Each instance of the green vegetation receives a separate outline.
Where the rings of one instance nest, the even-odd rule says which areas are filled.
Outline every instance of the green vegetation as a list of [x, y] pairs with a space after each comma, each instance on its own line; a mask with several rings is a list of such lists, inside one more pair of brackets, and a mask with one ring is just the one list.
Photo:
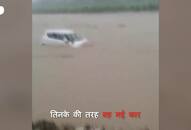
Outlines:
[[154, 10], [158, 10], [159, 1], [157, 0], [53, 0], [35, 0], [37, 1], [33, 2], [33, 13], [67, 13], [90, 12], [111, 12], [130, 11], [145, 11], [149, 10], [150, 11]]

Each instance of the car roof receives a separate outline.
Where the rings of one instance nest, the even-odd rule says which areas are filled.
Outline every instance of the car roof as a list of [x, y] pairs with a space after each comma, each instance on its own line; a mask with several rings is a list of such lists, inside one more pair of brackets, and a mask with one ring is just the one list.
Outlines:
[[67, 34], [74, 33], [73, 30], [65, 29], [49, 29], [44, 32], [46, 33], [63, 33]]

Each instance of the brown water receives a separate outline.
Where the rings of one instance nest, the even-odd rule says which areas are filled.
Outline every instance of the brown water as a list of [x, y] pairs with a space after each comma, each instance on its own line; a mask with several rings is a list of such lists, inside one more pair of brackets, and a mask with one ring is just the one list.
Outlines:
[[[60, 123], [71, 122], [80, 125], [87, 122], [93, 123], [95, 125], [106, 125], [111, 129], [116, 129], [123, 128], [127, 130], [135, 130], [142, 129], [147, 126], [152, 130], [158, 130], [158, 91], [158, 63], [159, 25], [158, 12], [146, 13], [116, 13], [94, 14], [75, 14], [53, 15], [33, 15], [33, 120], [42, 119], [50, 119], [49, 109], [54, 109], [60, 111], [64, 111], [65, 109], [72, 112], [74, 110], [79, 109], [83, 112], [88, 111], [96, 111], [100, 112], [105, 111], [120, 111], [123, 109], [126, 111], [139, 111], [143, 113], [141, 119], [132, 119], [118, 120], [116, 119], [106, 120], [100, 117], [98, 120], [93, 120], [89, 121], [84, 119], [80, 120], [70, 118], [68, 119], [54, 120], [55, 122]], [[40, 46], [40, 41], [43, 31], [50, 28], [67, 28], [72, 29], [79, 33], [84, 35], [89, 41], [91, 45], [77, 49], [60, 47], [56, 47]]]

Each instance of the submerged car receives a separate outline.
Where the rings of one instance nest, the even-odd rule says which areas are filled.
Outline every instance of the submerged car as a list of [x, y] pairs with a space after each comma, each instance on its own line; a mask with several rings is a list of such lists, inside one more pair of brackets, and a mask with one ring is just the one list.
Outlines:
[[44, 35], [42, 39], [42, 41], [41, 45], [55, 45], [66, 46], [70, 46], [76, 48], [77, 48], [88, 42], [88, 40], [87, 39], [83, 37], [71, 30], [61, 29], [63, 30], [47, 30]]

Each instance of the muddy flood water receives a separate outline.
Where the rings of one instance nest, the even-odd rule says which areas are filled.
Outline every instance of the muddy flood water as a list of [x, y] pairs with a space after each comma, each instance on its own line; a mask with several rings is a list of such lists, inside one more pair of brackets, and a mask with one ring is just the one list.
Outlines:
[[[151, 130], [158, 130], [158, 114], [159, 100], [158, 70], [159, 34], [159, 25], [158, 12], [144, 12], [140, 13], [114, 13], [92, 14], [81, 14], [33, 15], [33, 73], [33, 109], [33, 121], [41, 119], [53, 120], [55, 122], [59, 125], [62, 123], [72, 123], [79, 126], [88, 122], [89, 123], [98, 127], [103, 125], [112, 130], [143, 130], [147, 127]], [[40, 45], [42, 35], [46, 29], [53, 29], [55, 28], [67, 28], [83, 35], [89, 40], [89, 45], [77, 49], [67, 47], [45, 46]], [[142, 114], [140, 119], [131, 119], [127, 118], [123, 120], [114, 118], [110, 119], [105, 119], [100, 116], [98, 119], [75, 119], [71, 117], [66, 119], [50, 119], [50, 115], [49, 111], [52, 109], [62, 111], [66, 110], [71, 112], [77, 109], [83, 112], [89, 111], [98, 112], [109, 111], [114, 112], [123, 110], [128, 111], [140, 111]]]

